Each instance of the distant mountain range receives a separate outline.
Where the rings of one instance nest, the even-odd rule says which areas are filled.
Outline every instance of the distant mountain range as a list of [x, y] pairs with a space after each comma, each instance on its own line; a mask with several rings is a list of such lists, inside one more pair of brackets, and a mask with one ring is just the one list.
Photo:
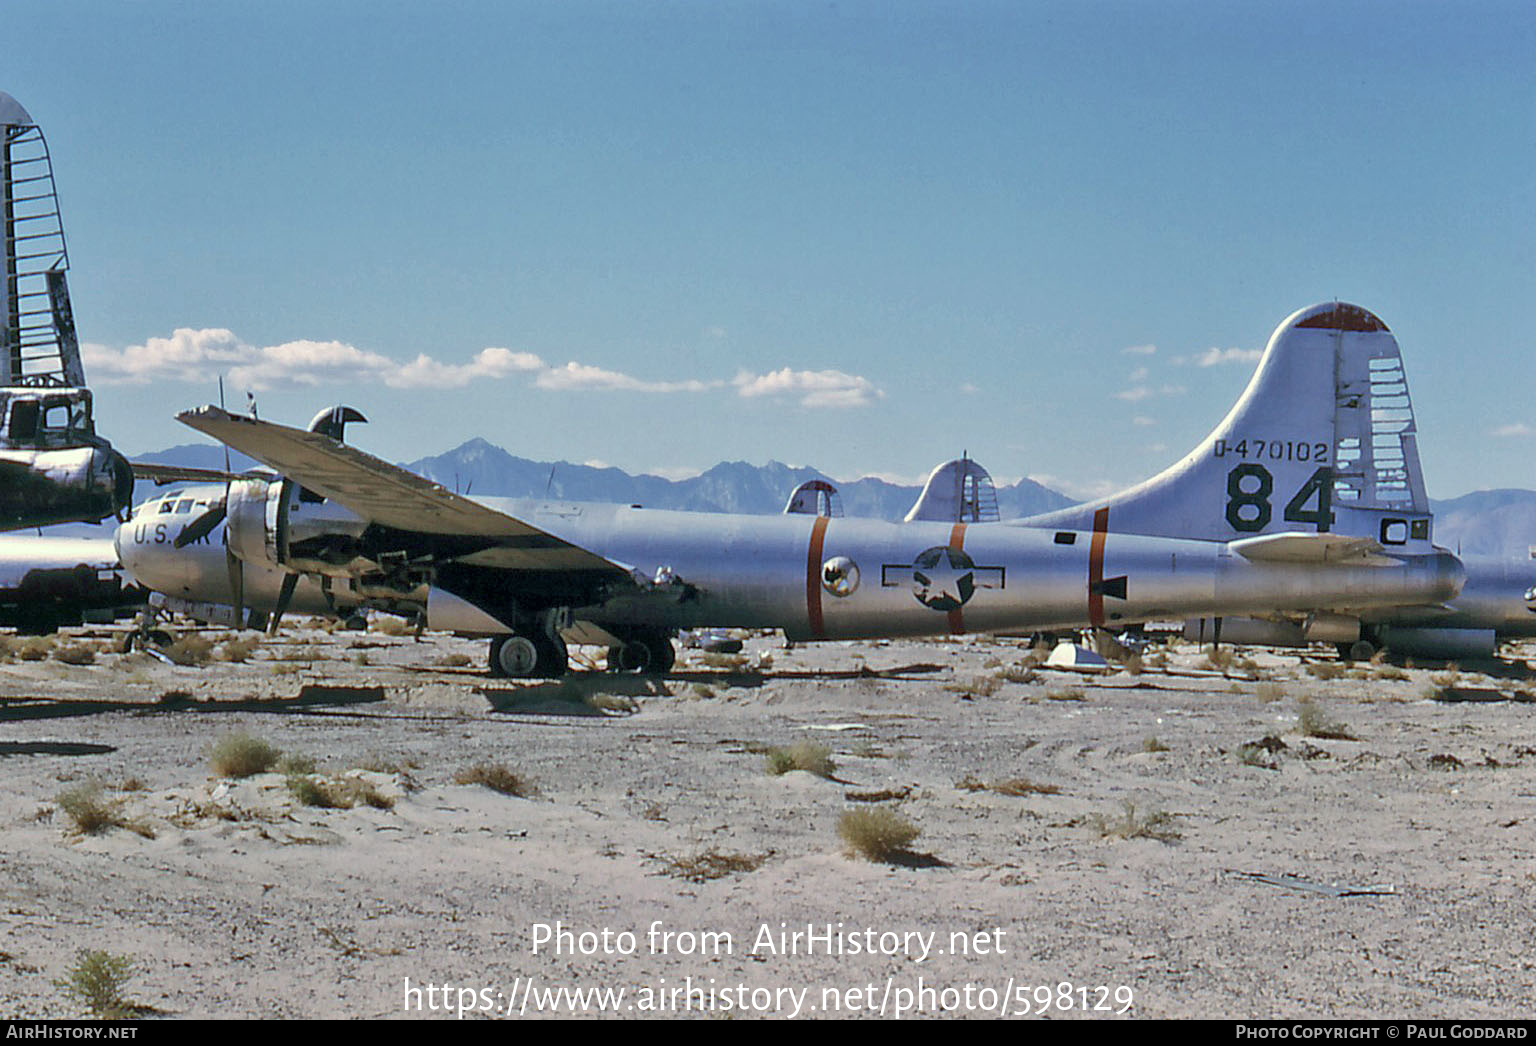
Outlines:
[[[409, 462], [402, 466], [461, 493], [511, 497], [548, 497], [565, 500], [610, 502], [695, 511], [771, 514], [781, 512], [792, 490], [807, 478], [831, 479], [813, 468], [795, 468], [772, 460], [761, 467], [742, 462], [722, 462], [699, 476], [678, 480], [563, 462], [540, 462], [517, 457], [478, 437], [442, 454]], [[1437, 543], [1457, 553], [1525, 558], [1536, 541], [1536, 490], [1506, 489], [1476, 492], [1444, 501], [1432, 500]], [[831, 481], [838, 487], [847, 516], [900, 520], [912, 506], [921, 486], [893, 484], [872, 477], [849, 481]], [[1029, 479], [997, 488], [1000, 515], [1007, 520], [1072, 505], [1074, 500]], [[224, 468], [224, 449], [206, 444], [189, 444], [137, 456], [141, 461], [209, 468]], [[255, 467], [256, 462], [232, 452], [231, 467], [237, 471]], [[136, 499], [144, 499], [152, 489], [141, 482]], [[71, 528], [83, 534], [96, 528]]]
[[1445, 501], [1430, 500], [1435, 517], [1435, 541], [1453, 552], [1470, 555], [1495, 555], [1525, 558], [1536, 544], [1536, 492], [1520, 489], [1500, 489], [1473, 493]]
[[[537, 462], [514, 456], [482, 439], [475, 439], [443, 454], [406, 463], [404, 467], [461, 493], [511, 497], [549, 497], [563, 500], [612, 502], [691, 511], [769, 514], [781, 512], [794, 488], [808, 479], [828, 479], [837, 487], [847, 516], [900, 520], [913, 505], [922, 487], [893, 484], [873, 477], [839, 482], [812, 468], [796, 468], [772, 460], [760, 467], [743, 462], [721, 462], [698, 476], [675, 481], [652, 475], [633, 476], [617, 468], [600, 468], [563, 462]], [[1002, 518], [1023, 516], [1071, 505], [1072, 499], [1026, 478], [1011, 485], [996, 488]]]

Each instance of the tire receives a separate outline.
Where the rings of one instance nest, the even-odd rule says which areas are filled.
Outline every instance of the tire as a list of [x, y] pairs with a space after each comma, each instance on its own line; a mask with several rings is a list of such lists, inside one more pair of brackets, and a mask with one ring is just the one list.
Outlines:
[[564, 676], [569, 668], [569, 652], [563, 639], [538, 636], [533, 641], [537, 649], [538, 661], [534, 674], [543, 678], [558, 678]]
[[540, 666], [541, 656], [538, 648], [529, 637], [516, 634], [492, 639], [489, 655], [489, 666], [492, 675], [498, 677], [525, 678], [533, 675]]
[[1368, 661], [1375, 655], [1377, 648], [1373, 643], [1365, 638], [1349, 643], [1340, 642], [1336, 644], [1338, 655], [1341, 660], [1353, 662], [1360, 661]]
[[669, 674], [675, 665], [676, 655], [671, 639], [667, 634], [646, 637], [642, 642], [647, 652], [647, 665], [641, 670], [646, 674], [659, 676]]
[[621, 645], [609, 648], [607, 664], [610, 671], [656, 675], [664, 675], [671, 671], [675, 664], [676, 654], [669, 634], [662, 633], [636, 635]]

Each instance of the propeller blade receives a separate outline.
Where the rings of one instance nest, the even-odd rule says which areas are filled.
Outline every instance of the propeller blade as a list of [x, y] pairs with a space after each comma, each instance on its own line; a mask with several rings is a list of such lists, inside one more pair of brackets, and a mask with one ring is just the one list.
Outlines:
[[277, 632], [280, 622], [293, 597], [300, 575], [296, 573], [287, 573], [282, 581], [277, 603], [269, 627], [269, 634], [274, 636]]
[[206, 537], [226, 518], [226, 501], [220, 500], [212, 505], [201, 515], [183, 527], [181, 531], [173, 541], [173, 547], [178, 549]]

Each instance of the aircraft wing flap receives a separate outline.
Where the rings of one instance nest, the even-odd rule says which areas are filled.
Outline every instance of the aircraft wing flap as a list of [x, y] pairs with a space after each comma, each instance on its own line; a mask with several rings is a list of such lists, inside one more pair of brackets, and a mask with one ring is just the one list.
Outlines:
[[593, 571], [630, 576], [625, 567], [519, 520], [455, 493], [423, 477], [320, 434], [229, 413], [215, 406], [180, 413], [177, 420], [250, 456], [313, 491], [344, 506], [373, 523], [409, 532], [494, 539], [497, 546], [476, 554], [475, 565], [546, 571]]
[[1255, 563], [1293, 563], [1388, 566], [1398, 565], [1399, 561], [1383, 554], [1383, 545], [1371, 538], [1321, 533], [1285, 532], [1237, 540], [1227, 543], [1230, 550]]

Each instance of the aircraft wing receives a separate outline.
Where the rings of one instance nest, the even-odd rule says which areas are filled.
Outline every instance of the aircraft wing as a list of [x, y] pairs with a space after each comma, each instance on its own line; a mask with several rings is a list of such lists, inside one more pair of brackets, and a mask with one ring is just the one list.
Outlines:
[[250, 456], [309, 489], [346, 507], [371, 522], [401, 531], [447, 537], [488, 539], [488, 547], [472, 556], [475, 565], [537, 571], [601, 573], [631, 578], [630, 569], [517, 519], [459, 495], [423, 477], [320, 434], [229, 413], [215, 406], [179, 413], [178, 420]]
[[157, 485], [184, 482], [213, 483], [222, 483], [245, 478], [242, 474], [234, 473], [223, 470], [142, 462], [131, 462], [134, 478], [150, 480]]
[[1253, 562], [1268, 563], [1294, 563], [1389, 566], [1399, 565], [1399, 561], [1383, 554], [1383, 547], [1376, 539], [1324, 533], [1284, 532], [1231, 541], [1227, 544], [1230, 550]]

